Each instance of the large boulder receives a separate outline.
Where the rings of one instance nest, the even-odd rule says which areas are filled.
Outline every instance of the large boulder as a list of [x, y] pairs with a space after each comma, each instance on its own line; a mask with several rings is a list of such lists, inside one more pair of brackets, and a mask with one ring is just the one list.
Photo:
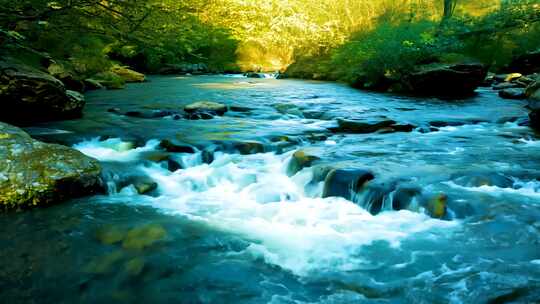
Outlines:
[[471, 95], [485, 80], [487, 73], [486, 67], [481, 64], [475, 63], [463, 63], [459, 64], [432, 64], [419, 66], [405, 77], [404, 81], [410, 92], [416, 95], [422, 95], [442, 97], [461, 97]]
[[50, 75], [60, 80], [64, 85], [67, 89], [79, 92], [85, 92], [86, 88], [85, 82], [79, 79], [70, 71], [63, 65], [58, 63], [52, 63], [47, 69]]
[[0, 120], [8, 122], [21, 123], [27, 123], [50, 120], [67, 119], [79, 117], [82, 115], [82, 110], [85, 104], [84, 97], [77, 95], [77, 98], [73, 98], [74, 94], [67, 92], [63, 83], [50, 75], [39, 70], [23, 65], [0, 62], [0, 99], [3, 104], [0, 114]]
[[513, 59], [512, 62], [505, 68], [510, 72], [517, 72], [527, 74], [531, 74], [535, 73], [540, 72], [540, 50], [535, 51], [527, 53], [519, 56]]
[[70, 198], [98, 193], [103, 191], [103, 183], [101, 177], [101, 168], [97, 160], [84, 155], [80, 152], [69, 147], [53, 144], [48, 144], [32, 139], [27, 133], [16, 127], [0, 122], [0, 210], [17, 210], [54, 204]]
[[127, 83], [131, 83], [144, 82], [145, 80], [145, 75], [141, 73], [132, 70], [126, 67], [120, 66], [115, 66], [111, 68], [111, 72], [119, 76]]

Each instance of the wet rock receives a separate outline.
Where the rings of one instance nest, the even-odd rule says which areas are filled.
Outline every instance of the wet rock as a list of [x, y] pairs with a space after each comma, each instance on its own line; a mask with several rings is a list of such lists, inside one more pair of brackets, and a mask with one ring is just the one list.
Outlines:
[[229, 111], [237, 112], [242, 113], [248, 113], [252, 111], [253, 111], [253, 109], [248, 107], [240, 106], [236, 105], [232, 105], [228, 107]]
[[178, 162], [172, 159], [168, 159], [167, 162], [167, 169], [171, 172], [176, 172], [178, 170], [183, 169], [182, 165]]
[[536, 109], [534, 110], [533, 110], [529, 113], [530, 127], [536, 130], [540, 131], [540, 109]]
[[287, 168], [287, 172], [288, 176], [293, 176], [304, 168], [312, 166], [315, 161], [320, 160], [319, 156], [313, 155], [317, 152], [312, 149], [304, 149], [294, 152], [293, 154]]
[[487, 73], [487, 69], [482, 64], [474, 63], [463, 63], [459, 64], [432, 64], [417, 67], [415, 70], [405, 77], [405, 83], [411, 93], [419, 95], [423, 95], [443, 97], [458, 97], [471, 95], [482, 83], [486, 77]]
[[392, 202], [392, 208], [395, 210], [405, 210], [411, 208], [414, 199], [420, 196], [422, 192], [420, 188], [413, 186], [399, 186], [395, 191], [393, 195]]
[[174, 115], [176, 113], [172, 111], [162, 110], [146, 110], [144, 111], [129, 111], [125, 113], [126, 116], [139, 118], [150, 119], [161, 118]]
[[27, 66], [0, 62], [0, 99], [9, 102], [5, 102], [0, 113], [0, 120], [8, 122], [19, 123], [27, 123], [50, 120], [67, 119], [80, 117], [85, 104], [84, 99], [67, 92], [65, 87], [61, 81], [45, 73]]
[[99, 81], [94, 79], [89, 78], [84, 80], [85, 89], [88, 90], [96, 90], [104, 88], [104, 87]]
[[130, 83], [143, 82], [145, 81], [145, 75], [141, 73], [132, 70], [127, 67], [119, 66], [113, 66], [110, 71], [115, 74], [122, 78], [126, 83]]
[[498, 84], [497, 84], [492, 87], [494, 91], [495, 90], [503, 90], [508, 89], [519, 88], [523, 86], [517, 83], [505, 82], [502, 83]]
[[248, 73], [245, 73], [244, 76], [248, 78], [265, 78], [265, 75], [261, 73], [257, 73], [252, 72]]
[[188, 145], [171, 140], [166, 139], [161, 141], [159, 147], [167, 151], [167, 152], [176, 153], [194, 153], [196, 152], [195, 148], [192, 147]]
[[157, 189], [158, 185], [157, 183], [149, 179], [139, 179], [134, 182], [133, 185], [136, 190], [138, 194], [143, 195], [149, 194], [151, 192]]
[[362, 134], [373, 133], [385, 128], [391, 127], [397, 123], [392, 120], [387, 120], [379, 122], [374, 123], [370, 123], [350, 120], [337, 119], [338, 126], [333, 128], [329, 128], [329, 130], [335, 133], [345, 133]]
[[214, 116], [222, 116], [228, 111], [228, 107], [224, 104], [208, 101], [202, 101], [196, 102], [185, 106], [184, 111], [191, 117], [202, 117], [202, 119], [208, 119]]
[[93, 80], [97, 82], [102, 86], [110, 90], [123, 89], [125, 86], [125, 80], [121, 77], [115, 73], [108, 71], [109, 72], [104, 72], [97, 74], [92, 77]]
[[511, 73], [507, 75], [506, 76], [504, 80], [506, 82], [513, 82], [523, 77], [523, 75], [519, 73]]
[[375, 178], [373, 174], [367, 170], [357, 169], [335, 169], [330, 171], [326, 177], [324, 183], [323, 198], [330, 197], [341, 197], [352, 201], [353, 196], [358, 192], [365, 183]]
[[500, 90], [498, 94], [501, 98], [510, 99], [526, 99], [525, 89], [519, 88], [513, 88], [511, 89], [506, 89]]
[[136, 250], [140, 250], [144, 249], [153, 245], [157, 242], [162, 240], [166, 237], [167, 233], [165, 229], [161, 225], [155, 224], [151, 224], [140, 227], [137, 227], [130, 230], [127, 234], [122, 244], [123, 249]]
[[534, 101], [540, 101], [540, 79], [538, 79], [538, 80], [527, 87], [526, 92], [526, 97]]
[[245, 155], [261, 153], [263, 153], [267, 150], [265, 146], [262, 142], [254, 141], [224, 141], [220, 143], [222, 143], [226, 151], [230, 150], [239, 152], [240, 154]]
[[288, 103], [278, 103], [273, 105], [274, 108], [280, 113], [286, 115], [291, 115], [303, 118], [303, 112], [296, 105]]
[[427, 205], [426, 206], [426, 211], [431, 217], [440, 219], [444, 218], [447, 213], [447, 207], [448, 197], [444, 194], [441, 193], [436, 195], [428, 201]]
[[22, 130], [4, 123], [0, 123], [0, 209], [6, 210], [13, 209], [21, 209], [46, 206], [76, 197], [100, 193], [104, 190], [101, 178], [101, 167], [96, 160], [86, 156], [80, 152], [71, 148], [54, 144], [46, 144], [33, 139]]

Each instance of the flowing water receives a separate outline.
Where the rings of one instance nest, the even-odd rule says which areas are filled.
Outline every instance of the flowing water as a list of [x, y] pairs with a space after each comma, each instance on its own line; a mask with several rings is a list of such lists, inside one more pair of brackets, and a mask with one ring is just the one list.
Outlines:
[[[154, 77], [147, 83], [128, 86], [126, 90], [89, 92], [84, 119], [44, 124], [27, 129], [38, 138], [70, 145], [102, 162], [109, 187], [109, 194], [80, 199], [44, 209], [0, 216], [0, 302], [11, 303], [442, 303], [532, 303], [540, 299], [540, 141], [531, 130], [520, 122], [528, 115], [523, 102], [502, 100], [489, 90], [480, 88], [477, 97], [456, 101], [411, 98], [363, 92], [335, 83], [214, 76], [192, 77]], [[320, 156], [320, 164], [340, 168], [370, 170], [376, 176], [352, 201], [336, 197], [323, 198], [323, 182], [316, 178], [319, 166], [305, 168], [292, 176], [286, 172], [292, 155], [298, 149], [307, 149]], [[372, 122], [390, 119], [417, 127], [410, 133], [333, 134], [327, 128], [335, 126], [337, 117]], [[400, 189], [411, 189], [419, 198], [442, 194], [448, 198], [448, 214], [442, 219], [431, 218], [418, 201], [402, 211], [393, 210]], [[225, 116], [207, 120], [184, 120], [175, 115], [185, 104], [202, 100], [218, 101], [234, 107]], [[154, 159], [163, 152], [158, 143], [164, 138], [194, 146], [196, 153], [173, 153], [171, 157], [182, 168], [175, 171]], [[149, 195], [140, 195], [128, 181], [133, 175], [152, 179], [159, 187]], [[241, 148], [255, 145], [265, 147], [248, 153]], [[370, 212], [378, 200], [382, 213]], [[214, 151], [208, 160], [208, 146]]]

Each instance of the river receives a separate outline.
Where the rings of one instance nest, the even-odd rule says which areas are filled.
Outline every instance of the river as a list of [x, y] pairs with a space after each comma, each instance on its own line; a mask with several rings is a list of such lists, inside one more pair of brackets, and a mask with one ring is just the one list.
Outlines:
[[[476, 97], [455, 101], [397, 96], [359, 91], [338, 83], [293, 80], [251, 79], [228, 76], [199, 76], [195, 77], [150, 77], [150, 82], [130, 85], [123, 91], [89, 91], [83, 119], [42, 124], [26, 129], [35, 137], [72, 146], [101, 161], [109, 187], [109, 194], [78, 199], [48, 208], [0, 215], [0, 298], [7, 303], [433, 303], [477, 303], [532, 302], [540, 300], [540, 142], [532, 130], [520, 123], [528, 115], [523, 101], [502, 100], [490, 89], [479, 89]], [[298, 148], [315, 152], [321, 164], [341, 168], [370, 170], [375, 176], [364, 192], [351, 201], [336, 197], [322, 198], [324, 184], [315, 179], [317, 166], [308, 167], [291, 176], [286, 171], [292, 155]], [[431, 218], [420, 206], [392, 211], [397, 189], [409, 189], [424, 196], [443, 195], [448, 199], [448, 212], [444, 219]], [[417, 127], [411, 132], [353, 134], [328, 132], [338, 118], [374, 122], [390, 119]], [[235, 110], [210, 120], [179, 120], [175, 113], [185, 105], [200, 100], [223, 102]], [[155, 162], [161, 152], [159, 142], [164, 138], [194, 146], [196, 153], [173, 153], [172, 159], [182, 168], [173, 172], [163, 163]], [[139, 195], [133, 186], [119, 187], [119, 181], [135, 176], [149, 177], [159, 185], [151, 195]], [[256, 153], [238, 153], [232, 148], [247, 142], [256, 147]], [[378, 201], [382, 213], [369, 212]], [[205, 148], [215, 147], [209, 161]]]

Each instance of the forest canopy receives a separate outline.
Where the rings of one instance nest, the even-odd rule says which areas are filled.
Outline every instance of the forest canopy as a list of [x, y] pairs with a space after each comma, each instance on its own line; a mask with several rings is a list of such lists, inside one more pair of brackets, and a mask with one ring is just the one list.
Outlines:
[[422, 61], [450, 61], [464, 58], [477, 60], [499, 69], [515, 55], [534, 50], [540, 45], [540, 0], [379, 0], [187, 0], [183, 1], [163, 0], [61, 0], [57, 1], [23, 0], [18, 1], [0, 0], [3, 10], [0, 14], [0, 46], [7, 52], [22, 48], [46, 53], [78, 73], [87, 76], [107, 69], [116, 62], [129, 65], [141, 71], [155, 72], [165, 65], [188, 63], [204, 63], [212, 71], [284, 71], [289, 67], [292, 74], [299, 77], [321, 74], [325, 78], [349, 81], [361, 68], [366, 74], [377, 75], [397, 71]]

